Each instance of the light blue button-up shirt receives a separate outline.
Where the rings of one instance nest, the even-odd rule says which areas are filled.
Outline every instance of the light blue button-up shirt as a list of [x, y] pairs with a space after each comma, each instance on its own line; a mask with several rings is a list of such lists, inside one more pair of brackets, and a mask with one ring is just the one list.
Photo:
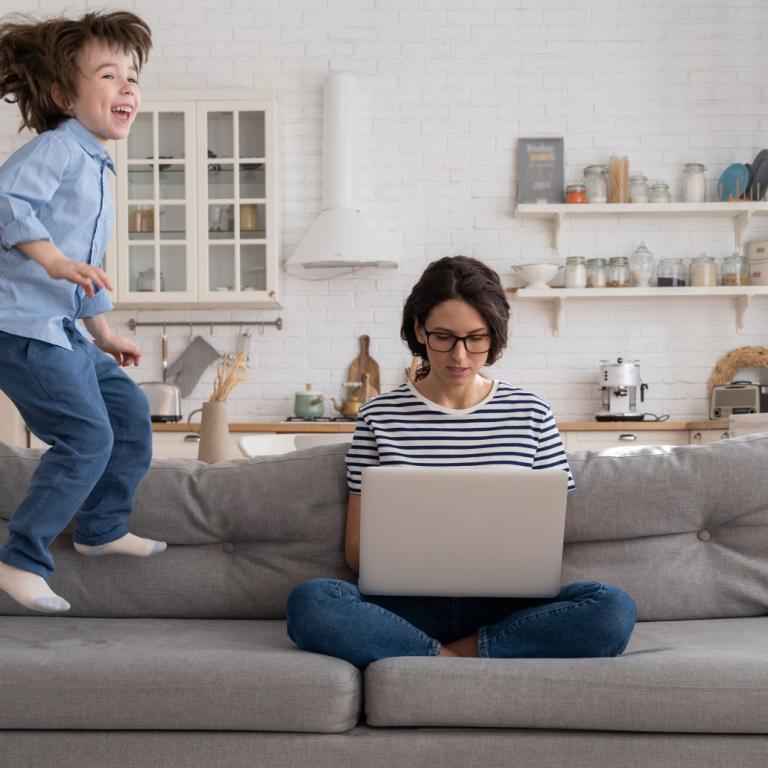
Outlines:
[[87, 318], [111, 310], [112, 305], [106, 290], [100, 288], [90, 300], [82, 288], [68, 281], [51, 279], [41, 265], [25, 256], [15, 246], [20, 243], [39, 240], [51, 240], [68, 258], [100, 267], [112, 229], [114, 207], [109, 189], [107, 169], [116, 172], [111, 158], [100, 141], [75, 119], [68, 119], [55, 129], [41, 133], [14, 153], [0, 168], [0, 330], [12, 334], [37, 339], [71, 349], [71, 345], [63, 329], [64, 319]]

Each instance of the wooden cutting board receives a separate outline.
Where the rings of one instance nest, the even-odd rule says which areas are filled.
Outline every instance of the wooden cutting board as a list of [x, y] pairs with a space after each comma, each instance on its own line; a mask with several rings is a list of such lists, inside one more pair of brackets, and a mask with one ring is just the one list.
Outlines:
[[[351, 382], [362, 382], [362, 377], [364, 373], [368, 373], [370, 382], [369, 391], [369, 397], [371, 397], [381, 392], [379, 364], [369, 355], [370, 338], [367, 334], [359, 337], [360, 348], [360, 352], [357, 358], [351, 363], [348, 373], [348, 380]], [[361, 391], [355, 390], [356, 396], [361, 397]]]

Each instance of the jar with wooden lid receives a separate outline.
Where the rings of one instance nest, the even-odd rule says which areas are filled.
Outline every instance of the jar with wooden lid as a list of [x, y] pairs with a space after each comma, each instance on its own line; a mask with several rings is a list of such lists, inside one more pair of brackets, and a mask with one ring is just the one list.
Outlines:
[[624, 288], [630, 286], [629, 266], [627, 257], [619, 256], [621, 257], [613, 257], [609, 259], [607, 273], [607, 287], [612, 288]]
[[722, 272], [722, 286], [741, 286], [750, 284], [750, 272], [748, 262], [745, 256], [739, 251], [734, 251], [732, 255], [723, 259]]

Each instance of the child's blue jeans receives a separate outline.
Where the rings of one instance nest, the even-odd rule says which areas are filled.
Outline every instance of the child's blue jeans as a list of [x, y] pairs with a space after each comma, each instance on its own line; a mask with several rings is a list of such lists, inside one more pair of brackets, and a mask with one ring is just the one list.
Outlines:
[[302, 649], [342, 658], [361, 668], [378, 659], [396, 656], [427, 656], [439, 654], [440, 645], [477, 633], [479, 655], [491, 658], [566, 658], [615, 656], [621, 653], [629, 641], [636, 619], [636, 608], [633, 598], [615, 586], [588, 581], [575, 582], [564, 587], [556, 597], [545, 599], [370, 596], [361, 594], [355, 585], [334, 579], [313, 579], [300, 584], [290, 593], [287, 603], [287, 627], [290, 638]]
[[75, 520], [74, 541], [92, 546], [116, 540], [127, 533], [125, 524], [132, 508], [135, 489], [151, 462], [152, 438], [149, 408], [146, 396], [113, 359], [84, 338], [69, 319], [63, 322], [73, 350], [40, 341], [0, 332], [0, 387], [16, 406], [31, 432], [51, 446], [42, 456], [27, 491], [9, 523], [10, 537], [0, 549], [0, 560], [48, 579], [53, 571], [53, 562], [48, 547], [74, 516]]

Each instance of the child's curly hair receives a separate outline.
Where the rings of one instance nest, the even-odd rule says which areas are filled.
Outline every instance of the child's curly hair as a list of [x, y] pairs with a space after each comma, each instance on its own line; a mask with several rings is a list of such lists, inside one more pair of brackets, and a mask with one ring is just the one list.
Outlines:
[[0, 20], [0, 95], [5, 101], [18, 104], [22, 117], [20, 129], [29, 128], [39, 133], [55, 128], [68, 117], [52, 97], [53, 85], [59, 85], [63, 102], [68, 103], [76, 98], [77, 53], [90, 41], [99, 40], [134, 55], [139, 71], [147, 58], [152, 45], [150, 28], [141, 18], [129, 12], [91, 12], [78, 19], [59, 17], [42, 20], [16, 15]]

